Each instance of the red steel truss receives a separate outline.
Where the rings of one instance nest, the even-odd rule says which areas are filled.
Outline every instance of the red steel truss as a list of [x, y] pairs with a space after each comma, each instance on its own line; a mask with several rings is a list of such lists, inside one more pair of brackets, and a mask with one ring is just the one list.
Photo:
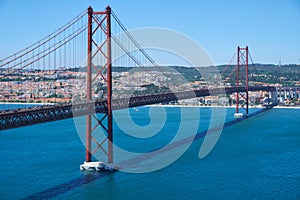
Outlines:
[[[247, 116], [248, 114], [249, 99], [248, 95], [249, 89], [248, 81], [249, 83], [248, 74], [248, 46], [244, 47], [246, 48], [240, 48], [238, 45], [237, 50], [237, 56], [236, 75], [236, 87], [241, 87], [241, 86], [245, 88], [245, 90], [241, 92], [237, 92], [236, 95], [236, 113], [239, 113], [239, 108], [245, 109], [246, 113]], [[244, 68], [245, 68], [245, 74], [241, 73], [241, 69]]]
[[[88, 47], [87, 70], [87, 89], [86, 93], [88, 102], [92, 100], [92, 84], [98, 76], [101, 76], [106, 83], [107, 89], [107, 111], [104, 116], [99, 120], [96, 114], [91, 114], [86, 116], [86, 162], [92, 161], [92, 155], [101, 149], [108, 157], [108, 163], [113, 163], [113, 131], [112, 122], [113, 120], [111, 103], [112, 93], [112, 82], [111, 59], [111, 8], [108, 6], [105, 11], [101, 12], [94, 12], [90, 6], [88, 9]], [[101, 142], [97, 141], [93, 136], [94, 130], [100, 125], [107, 134], [105, 139]], [[101, 53], [106, 60], [106, 62], [100, 70], [93, 64], [93, 60], [98, 53]], [[106, 39], [99, 45], [93, 37], [98, 31], [102, 31], [106, 35]], [[92, 126], [92, 118], [96, 119], [97, 123], [93, 128]], [[93, 78], [92, 76], [92, 68], [97, 72]], [[92, 140], [96, 144], [96, 148], [92, 149]], [[107, 149], [103, 147], [103, 143], [107, 142]], [[107, 124], [103, 124], [104, 118], [107, 118]], [[93, 47], [97, 47], [95, 53], [92, 52]], [[98, 16], [101, 15], [105, 17], [99, 18]]]

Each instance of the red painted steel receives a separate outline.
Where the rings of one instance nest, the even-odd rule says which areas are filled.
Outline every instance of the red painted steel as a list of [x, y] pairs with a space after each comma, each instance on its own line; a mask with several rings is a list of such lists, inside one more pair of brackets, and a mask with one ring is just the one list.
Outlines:
[[[249, 114], [248, 110], [249, 104], [249, 73], [248, 58], [249, 54], [248, 50], [248, 46], [247, 46], [244, 48], [242, 48], [238, 46], [237, 49], [237, 56], [236, 75], [236, 87], [240, 87], [241, 86], [245, 88], [245, 90], [240, 92], [236, 92], [236, 113], [239, 113], [239, 108], [240, 106], [245, 109], [247, 115]], [[241, 67], [245, 67], [245, 75], [243, 76], [240, 75], [241, 71]], [[245, 83], [243, 84], [242, 80], [245, 80]], [[244, 101], [240, 101], [241, 97]]]
[[248, 51], [248, 47], [247, 45], [245, 51], [246, 55], [246, 92], [245, 90], [246, 94], [246, 112], [247, 116], [249, 114], [248, 110], [249, 104], [249, 91], [247, 90], [249, 90], [248, 86], [249, 88], [248, 83], [249, 85], [249, 76], [248, 61], [248, 55], [249, 55]]
[[[237, 58], [236, 73], [236, 87], [240, 86], [239, 85], [239, 71], [240, 55], [240, 48], [238, 45], [237, 50]], [[237, 91], [236, 96], [236, 113], [238, 113], [239, 109], [239, 94]]]
[[[90, 6], [88, 9], [88, 33], [87, 60], [87, 78], [86, 82], [87, 86], [86, 93], [87, 102], [90, 102], [92, 98], [91, 91], [91, 86], [92, 66], [92, 56], [91, 58], [92, 52], [92, 18], [93, 10]], [[89, 162], [91, 161], [91, 150], [92, 146], [91, 142], [92, 126], [92, 115], [90, 114], [89, 113], [86, 117], [86, 161]]]
[[[100, 149], [107, 155], [109, 164], [113, 162], [113, 127], [112, 98], [112, 80], [111, 59], [112, 61], [111, 52], [111, 8], [107, 5], [105, 12], [94, 12], [90, 6], [88, 9], [88, 49], [87, 72], [87, 102], [92, 101], [92, 82], [96, 80], [96, 78], [100, 76], [106, 82], [107, 88], [107, 103], [106, 110], [104, 116], [100, 119], [98, 119], [97, 115], [92, 114], [86, 115], [86, 161], [88, 162], [92, 161], [92, 155]], [[93, 58], [99, 53], [106, 59], [106, 63], [105, 63], [100, 70], [96, 69], [94, 70], [98, 73], [92, 78], [92, 68], [96, 66], [93, 65]], [[107, 135], [103, 141], [99, 142], [93, 137], [93, 133], [99, 125]], [[106, 34], [106, 39], [100, 44], [96, 44], [99, 42], [92, 37], [97, 34], [98, 31], [102, 31]], [[96, 15], [106, 15], [100, 22]], [[95, 120], [96, 124], [93, 128], [92, 121], [92, 116]], [[96, 48], [94, 55], [92, 52], [92, 48], [93, 44]], [[92, 148], [92, 141], [96, 144], [96, 148]], [[107, 149], [103, 147], [103, 146], [107, 140]], [[105, 118], [107, 118], [107, 124], [103, 124]], [[96, 22], [94, 27], [92, 27], [93, 22]], [[101, 48], [106, 47], [106, 52]], [[105, 70], [107, 74], [103, 74]], [[90, 108], [92, 110], [92, 104]]]
[[107, 34], [106, 32], [107, 40], [107, 103], [108, 111], [107, 109], [108, 125], [108, 163], [112, 163], [113, 161], [113, 129], [112, 122], [113, 124], [112, 104], [112, 72], [111, 68], [112, 66], [111, 59], [112, 61], [111, 52], [111, 9], [108, 5], [106, 8], [107, 21], [106, 26], [107, 24]]
[[[0, 111], [0, 130], [4, 130], [27, 126], [37, 124], [71, 118], [73, 117], [84, 116], [91, 114], [91, 107], [95, 107], [94, 111], [97, 113], [107, 113], [107, 99], [96, 99], [95, 102], [86, 102], [73, 104], [53, 105], [47, 105], [35, 107], [28, 108], [24, 108], [8, 110], [4, 110]], [[137, 96], [129, 98], [123, 98], [115, 99], [112, 103], [112, 110], [124, 109], [128, 108], [161, 103], [166, 103], [172, 101], [188, 99], [195, 97], [200, 97], [209, 96], [211, 93], [216, 94], [221, 94], [225, 90], [226, 94], [230, 94], [245, 91], [245, 87], [225, 87], [225, 88], [197, 89], [188, 91], [171, 93], [161, 93], [143, 96]], [[248, 91], [276, 91], [276, 87], [270, 86], [249, 86]]]

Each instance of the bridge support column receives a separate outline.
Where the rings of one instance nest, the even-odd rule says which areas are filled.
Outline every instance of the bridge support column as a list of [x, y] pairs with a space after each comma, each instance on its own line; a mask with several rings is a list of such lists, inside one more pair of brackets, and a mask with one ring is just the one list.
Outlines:
[[[248, 107], [249, 109], [249, 88], [248, 81], [249, 83], [248, 75], [249, 71], [248, 70], [248, 46], [244, 47], [246, 48], [240, 48], [238, 45], [237, 50], [237, 56], [236, 75], [236, 87], [240, 87], [242, 86], [245, 88], [241, 91], [236, 92], [236, 112], [234, 116], [237, 118], [248, 116], [249, 112]], [[245, 113], [240, 112], [240, 108], [244, 109]], [[243, 72], [245, 73], [243, 75], [242, 71]], [[245, 68], [245, 70], [242, 69]]]
[[113, 125], [112, 102], [112, 71], [111, 67], [112, 67], [111, 47], [111, 8], [109, 7], [106, 8], [107, 18], [107, 22], [106, 26], [107, 30], [106, 34], [107, 38], [107, 86], [107, 104], [108, 110], [107, 112], [108, 118], [108, 163], [112, 163], [113, 161]]
[[[92, 101], [92, 83], [95, 82], [97, 77], [99, 77], [106, 83], [107, 89], [107, 110], [105, 114], [99, 120], [92, 107], [90, 108], [91, 114], [86, 116], [86, 160], [84, 164], [80, 166], [80, 170], [102, 170], [104, 169], [109, 170], [117, 168], [112, 166], [113, 160], [113, 124], [112, 101], [112, 73], [111, 66], [112, 68], [111, 45], [111, 8], [107, 6], [106, 10], [102, 12], [94, 12], [90, 6], [88, 9], [88, 47], [87, 70], [87, 88], [86, 92], [87, 96], [87, 102]], [[92, 162], [92, 156], [100, 149], [107, 157], [107, 162]], [[98, 56], [100, 55], [106, 62], [100, 69], [96, 68], [99, 66], [93, 64], [93, 59], [96, 55]], [[105, 134], [105, 138], [101, 141], [97, 141], [93, 134], [97, 130], [96, 127], [100, 127]], [[97, 37], [93, 37], [98, 31], [102, 31], [106, 37], [105, 41], [98, 41]], [[92, 46], [96, 47], [96, 51], [92, 53]], [[104, 15], [104, 17], [102, 18], [97, 17], [96, 15]], [[93, 69], [97, 72], [96, 75], [92, 73]], [[92, 120], [96, 121], [96, 125], [93, 125]], [[95, 27], [92, 27], [94, 23]]]
[[[86, 82], [87, 86], [86, 91], [86, 101], [89, 102], [92, 100], [91, 89], [92, 91], [91, 87], [92, 67], [92, 23], [92, 14], [93, 10], [90, 6], [88, 9], [88, 43], [87, 50], [88, 48], [87, 57], [87, 78]], [[92, 124], [92, 116], [91, 114], [86, 116], [86, 162], [90, 162], [92, 158], [91, 152], [92, 150], [91, 144]]]

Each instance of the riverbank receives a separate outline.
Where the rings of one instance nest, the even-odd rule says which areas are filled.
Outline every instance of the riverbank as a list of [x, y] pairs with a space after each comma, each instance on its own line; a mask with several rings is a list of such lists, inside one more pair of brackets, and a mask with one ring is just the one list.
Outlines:
[[55, 103], [31, 103], [17, 102], [0, 102], [1, 105], [55, 105]]
[[[167, 104], [168, 105], [160, 104], [154, 104], [152, 105], [147, 105], [145, 106], [156, 107], [191, 107], [208, 108], [233, 108], [237, 107], [234, 105], [228, 106], [230, 105], [207, 105], [205, 106], [201, 105], [185, 104], [186, 105], [180, 104], [173, 105]], [[255, 106], [249, 106], [249, 108], [264, 108], [263, 106], [259, 105]]]
[[[237, 106], [235, 105], [204, 105], [206, 106], [202, 105], [184, 104], [178, 104], [174, 105], [166, 104], [155, 104], [151, 105], [147, 105], [145, 106], [154, 107], [191, 107], [208, 108], [234, 108]], [[38, 106], [47, 105], [55, 105], [55, 103], [31, 103], [13, 102], [0, 102], [0, 105], [40, 105]], [[272, 108], [274, 108], [295, 109], [300, 109], [300, 106], [276, 106]], [[249, 108], [264, 108], [264, 106], [260, 105], [257, 105], [253, 106], [249, 106]]]
[[300, 106], [276, 106], [272, 108], [281, 109], [300, 109]]
[[[201, 105], [194, 105], [190, 104], [186, 105], [179, 104], [175, 105], [170, 105], [154, 104], [152, 105], [147, 105], [145, 106], [154, 107], [191, 107], [208, 108], [234, 108], [237, 106], [235, 105], [230, 105], [232, 106], [226, 105], [209, 105], [205, 106]], [[275, 106], [272, 108], [281, 109], [300, 109], [300, 106]], [[257, 105], [253, 106], [249, 106], [249, 108], [265, 108], [264, 106], [260, 105]]]

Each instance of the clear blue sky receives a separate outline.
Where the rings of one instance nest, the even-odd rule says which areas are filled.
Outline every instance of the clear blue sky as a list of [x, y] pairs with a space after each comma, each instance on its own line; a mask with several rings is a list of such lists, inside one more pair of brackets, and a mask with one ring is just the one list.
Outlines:
[[107, 5], [111, 5], [112, 8], [128, 29], [147, 27], [159, 27], [171, 29], [181, 32], [192, 38], [205, 48], [216, 64], [227, 64], [230, 60], [237, 46], [241, 46], [248, 45], [255, 62], [278, 64], [280, 56], [283, 63], [300, 63], [300, 0], [228, 0], [224, 1], [210, 0], [188, 0], [184, 1], [170, 0], [153, 0], [149, 1], [137, 0], [62, 0], [58, 1], [28, 0], [0, 0], [0, 25], [1, 29], [0, 46], [0, 58], [3, 58], [21, 49], [42, 38], [58, 28], [83, 11], [90, 5], [96, 10], [103, 10]]

